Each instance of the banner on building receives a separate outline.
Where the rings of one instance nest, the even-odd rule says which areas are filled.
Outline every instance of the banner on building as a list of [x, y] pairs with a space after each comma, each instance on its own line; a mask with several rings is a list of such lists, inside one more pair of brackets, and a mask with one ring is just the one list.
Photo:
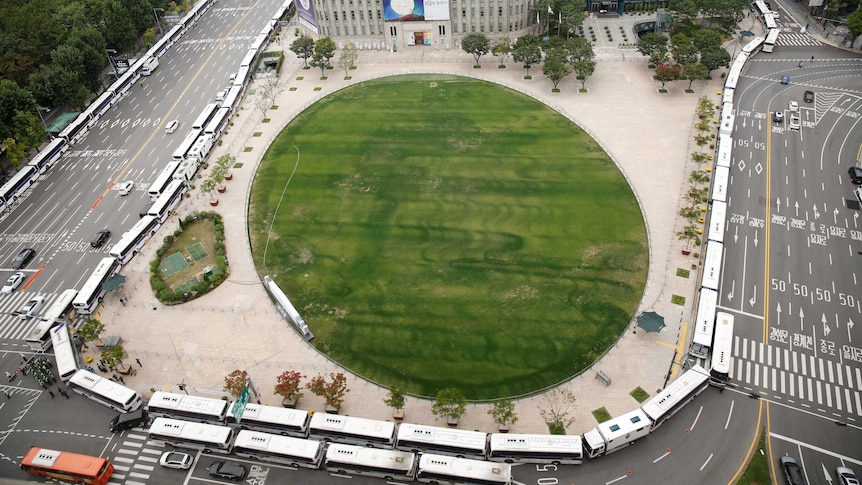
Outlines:
[[315, 34], [319, 34], [314, 7], [311, 0], [301, 0], [297, 3], [298, 15], [300, 24]]
[[448, 0], [383, 0], [384, 16], [384, 21], [426, 21], [449, 20], [449, 4]]

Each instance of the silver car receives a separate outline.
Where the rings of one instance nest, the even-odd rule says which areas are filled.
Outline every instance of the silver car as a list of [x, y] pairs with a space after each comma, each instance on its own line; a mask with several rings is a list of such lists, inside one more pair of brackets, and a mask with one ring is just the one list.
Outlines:
[[41, 307], [43, 305], [45, 297], [40, 295], [29, 300], [18, 312], [18, 316], [21, 320], [32, 318]]
[[854, 472], [849, 468], [841, 466], [836, 468], [836, 473], [838, 477], [840, 485], [860, 485], [860, 483]]
[[0, 290], [0, 294], [10, 294], [21, 285], [26, 276], [21, 272], [17, 272], [10, 276]]

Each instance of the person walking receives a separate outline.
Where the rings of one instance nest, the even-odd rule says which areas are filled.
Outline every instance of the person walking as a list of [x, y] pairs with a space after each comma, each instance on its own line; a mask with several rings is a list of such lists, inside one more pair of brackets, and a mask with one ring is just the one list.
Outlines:
[[122, 384], [125, 384], [124, 378], [122, 376], [118, 376], [119, 380]]
[[7, 398], [7, 399], [11, 399], [11, 396], [9, 392], [5, 390], [3, 392]]
[[58, 387], [58, 392], [62, 395], [67, 399], [69, 399], [69, 395], [68, 394], [62, 387]]
[[137, 364], [141, 367], [143, 367], [141, 362], [139, 358], [136, 358], [135, 360]]
[[54, 394], [49, 388], [47, 392], [49, 393], [49, 394], [52, 400], [53, 399], [55, 398], [55, 396]]

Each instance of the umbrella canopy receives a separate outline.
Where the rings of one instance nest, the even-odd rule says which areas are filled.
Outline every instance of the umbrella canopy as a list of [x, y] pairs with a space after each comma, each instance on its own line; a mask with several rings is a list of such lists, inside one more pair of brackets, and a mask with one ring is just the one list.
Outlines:
[[637, 317], [637, 326], [643, 329], [647, 332], [660, 332], [666, 325], [663, 317], [655, 312], [651, 311], [649, 312], [645, 312]]
[[751, 36], [752, 37], [756, 35], [753, 32], [749, 31], [741, 31], [740, 34], [741, 38], [743, 38]]
[[102, 288], [106, 291], [113, 291], [118, 289], [123, 286], [126, 281], [126, 277], [120, 274], [115, 274], [103, 283]]

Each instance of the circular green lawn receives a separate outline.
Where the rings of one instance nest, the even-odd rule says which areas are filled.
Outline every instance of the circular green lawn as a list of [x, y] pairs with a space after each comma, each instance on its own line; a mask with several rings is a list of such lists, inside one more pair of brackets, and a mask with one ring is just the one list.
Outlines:
[[347, 88], [314, 104], [289, 124], [269, 148], [256, 175], [251, 196], [250, 221], [253, 255], [260, 274], [274, 277], [316, 336], [313, 345], [343, 365], [366, 378], [416, 394], [433, 397], [442, 388], [455, 387], [471, 400], [527, 394], [575, 375], [604, 353], [627, 326], [640, 299], [647, 275], [648, 255], [645, 226], [637, 202], [627, 182], [605, 152], [575, 124], [531, 98], [499, 86], [462, 77], [418, 75], [385, 78]]

